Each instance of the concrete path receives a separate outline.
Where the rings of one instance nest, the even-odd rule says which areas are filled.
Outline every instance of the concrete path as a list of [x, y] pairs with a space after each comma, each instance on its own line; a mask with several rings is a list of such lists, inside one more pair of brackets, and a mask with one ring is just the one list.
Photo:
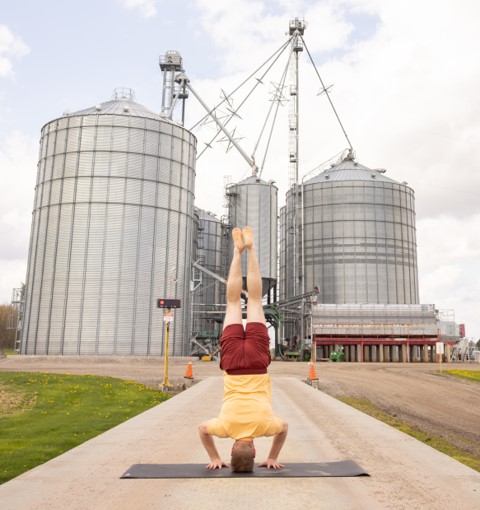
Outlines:
[[[166, 509], [171, 510], [242, 510], [381, 509], [432, 509], [472, 510], [480, 508], [480, 474], [404, 434], [340, 402], [294, 378], [272, 376], [274, 412], [289, 422], [290, 431], [280, 459], [284, 462], [320, 462], [353, 459], [370, 473], [371, 477], [346, 478], [266, 479], [120, 480], [120, 475], [133, 463], [207, 463], [207, 457], [198, 439], [197, 424], [219, 413], [222, 396], [222, 377], [209, 377], [179, 395], [64, 454], [0, 486], [0, 508], [7, 510], [105, 509], [126, 510]], [[256, 439], [257, 460], [264, 460], [270, 446], [270, 439]], [[221, 454], [228, 460], [232, 440], [216, 440]]]

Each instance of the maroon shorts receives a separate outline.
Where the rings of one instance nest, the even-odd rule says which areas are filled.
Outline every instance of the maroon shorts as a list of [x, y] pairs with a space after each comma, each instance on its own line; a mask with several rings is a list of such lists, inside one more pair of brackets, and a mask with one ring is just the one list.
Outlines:
[[225, 371], [230, 375], [253, 374], [263, 374], [267, 373], [267, 368], [271, 361], [270, 350], [270, 340], [267, 329], [265, 324], [256, 322], [248, 322], [245, 331], [242, 324], [232, 324], [227, 326], [222, 333], [221, 342], [221, 357], [220, 368]]

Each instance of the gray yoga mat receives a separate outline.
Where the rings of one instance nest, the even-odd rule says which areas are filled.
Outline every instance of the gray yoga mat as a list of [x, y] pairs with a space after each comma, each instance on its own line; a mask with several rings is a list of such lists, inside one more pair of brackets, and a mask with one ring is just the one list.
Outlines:
[[232, 478], [261, 477], [278, 478], [295, 477], [299, 478], [310, 477], [338, 477], [369, 476], [367, 472], [355, 462], [351, 460], [320, 463], [286, 463], [284, 468], [278, 469], [271, 469], [255, 466], [253, 473], [233, 473], [230, 468], [226, 468], [211, 470], [206, 469], [206, 464], [134, 464], [120, 477], [125, 479], [156, 478]]

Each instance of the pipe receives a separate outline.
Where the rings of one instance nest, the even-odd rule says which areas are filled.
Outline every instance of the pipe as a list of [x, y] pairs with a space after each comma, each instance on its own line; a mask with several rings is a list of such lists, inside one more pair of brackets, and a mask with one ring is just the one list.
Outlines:
[[218, 119], [213, 110], [210, 110], [209, 108], [192, 86], [188, 78], [185, 74], [183, 74], [177, 77], [177, 81], [182, 82], [180, 83], [185, 84], [199, 102], [205, 109], [217, 125], [235, 147], [240, 153], [247, 162], [252, 169], [253, 175], [257, 175], [258, 171], [258, 167], [256, 165], [254, 160], [245, 153], [245, 152], [224, 126]]

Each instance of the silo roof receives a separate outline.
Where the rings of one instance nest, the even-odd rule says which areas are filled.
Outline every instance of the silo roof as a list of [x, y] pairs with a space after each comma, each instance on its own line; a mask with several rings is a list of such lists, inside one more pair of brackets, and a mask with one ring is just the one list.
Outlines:
[[195, 208], [195, 211], [198, 215], [200, 219], [208, 220], [209, 221], [220, 222], [221, 220], [217, 217], [215, 213], [198, 208]]
[[398, 182], [384, 175], [384, 170], [380, 171], [380, 170], [371, 169], [351, 159], [345, 159], [345, 160], [324, 171], [305, 182], [305, 184], [311, 184], [329, 181], [354, 181], [363, 180], [387, 182], [399, 184]]
[[118, 115], [133, 116], [145, 118], [149, 118], [166, 122], [172, 122], [171, 120], [151, 111], [142, 105], [130, 99], [124, 98], [118, 98], [120, 99], [115, 99], [69, 114], [69, 116], [84, 115], [100, 115], [104, 114], [111, 115]]
[[258, 176], [252, 175], [236, 184], [242, 184], [240, 185], [251, 184], [258, 184], [273, 185], [275, 181], [268, 181], [268, 182], [261, 179]]

